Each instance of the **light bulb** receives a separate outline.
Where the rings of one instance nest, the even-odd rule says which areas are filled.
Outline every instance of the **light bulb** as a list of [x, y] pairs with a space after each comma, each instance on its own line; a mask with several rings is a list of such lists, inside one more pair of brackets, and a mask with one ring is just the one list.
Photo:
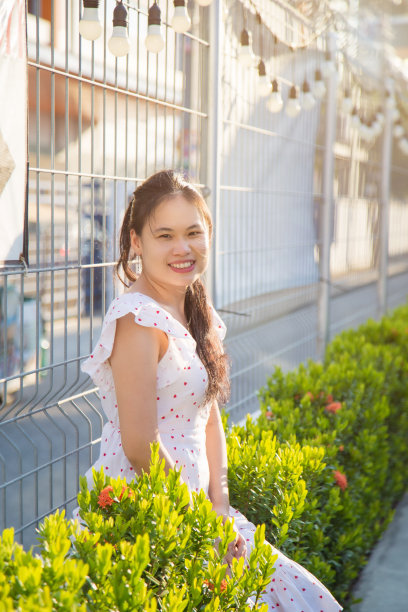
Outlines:
[[197, 0], [197, 3], [201, 6], [207, 6], [211, 4], [212, 0]]
[[83, 4], [84, 8], [82, 17], [79, 23], [79, 32], [83, 38], [92, 41], [97, 39], [102, 34], [102, 26], [99, 20], [98, 10], [99, 0], [84, 0]]
[[405, 136], [399, 140], [398, 145], [401, 151], [406, 155], [408, 155], [408, 140], [406, 136]]
[[155, 1], [154, 4], [149, 8], [148, 15], [148, 33], [145, 42], [146, 48], [151, 52], [158, 53], [164, 48], [165, 42], [161, 34], [161, 12], [159, 7]]
[[259, 94], [264, 97], [268, 96], [271, 92], [271, 83], [268, 76], [267, 77], [265, 65], [261, 58], [258, 65], [258, 73], [259, 77], [257, 87]]
[[377, 112], [376, 117], [380, 124], [382, 125], [384, 121], [384, 114], [381, 112]]
[[323, 61], [321, 70], [324, 77], [328, 77], [333, 73], [335, 72], [335, 64], [330, 53], [331, 52], [326, 52], [325, 56], [325, 60]]
[[315, 79], [311, 89], [314, 96], [318, 99], [322, 99], [324, 96], [326, 92], [326, 88], [324, 83], [322, 79], [321, 71], [317, 69], [315, 72]]
[[285, 111], [288, 116], [292, 118], [296, 117], [301, 111], [301, 107], [298, 99], [296, 87], [292, 85], [290, 92], [288, 100], [285, 107]]
[[366, 124], [366, 128], [365, 137], [367, 142], [372, 142], [374, 139], [376, 135], [375, 132], [375, 130], [371, 121], [370, 121]]
[[372, 124], [372, 128], [374, 131], [374, 135], [377, 137], [381, 132], [382, 128], [380, 122], [375, 118]]
[[310, 88], [309, 84], [305, 78], [305, 80], [302, 86], [302, 90], [301, 105], [304, 110], [310, 110], [314, 107], [316, 103], [316, 99], [315, 98], [310, 90]]
[[127, 11], [121, 0], [116, 6], [113, 13], [113, 28], [112, 35], [108, 42], [108, 47], [112, 54], [118, 57], [126, 55], [129, 51], [130, 46], [127, 31]]
[[386, 108], [391, 110], [395, 108], [395, 99], [393, 95], [388, 91], [387, 90], [386, 95], [385, 104]]
[[187, 9], [185, 4], [185, 0], [174, 0], [174, 12], [172, 20], [171, 25], [174, 30], [179, 33], [185, 33], [190, 28], [191, 24], [191, 20], [188, 14]]
[[269, 97], [267, 103], [267, 107], [269, 111], [273, 113], [277, 113], [281, 111], [283, 106], [283, 102], [278, 83], [275, 78], [272, 82], [272, 92]]
[[240, 62], [243, 66], [249, 67], [253, 66], [255, 58], [250, 43], [248, 30], [244, 29], [241, 31], [240, 44], [238, 50], [238, 58]]
[[353, 108], [353, 102], [351, 96], [350, 90], [346, 90], [342, 102], [342, 108], [343, 112], [347, 114], [351, 112]]
[[351, 123], [354, 128], [359, 129], [361, 122], [356, 107], [354, 107], [352, 112], [351, 115]]
[[397, 139], [402, 137], [404, 133], [404, 129], [401, 123], [399, 122], [397, 123], [396, 123], [393, 129], [393, 134], [396, 139], [397, 137]]

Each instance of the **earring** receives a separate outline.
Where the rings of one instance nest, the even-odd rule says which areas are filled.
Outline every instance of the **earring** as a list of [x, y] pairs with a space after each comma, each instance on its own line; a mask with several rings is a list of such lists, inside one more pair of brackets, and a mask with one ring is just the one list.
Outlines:
[[135, 274], [139, 277], [142, 271], [142, 258], [140, 255], [136, 255], [135, 260]]

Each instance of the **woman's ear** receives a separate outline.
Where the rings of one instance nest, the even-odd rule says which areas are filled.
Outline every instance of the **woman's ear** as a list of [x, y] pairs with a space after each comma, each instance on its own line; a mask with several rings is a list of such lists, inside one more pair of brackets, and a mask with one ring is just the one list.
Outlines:
[[130, 233], [130, 238], [131, 246], [133, 250], [136, 255], [141, 256], [142, 252], [141, 243], [140, 237], [137, 235], [135, 230], [131, 228]]

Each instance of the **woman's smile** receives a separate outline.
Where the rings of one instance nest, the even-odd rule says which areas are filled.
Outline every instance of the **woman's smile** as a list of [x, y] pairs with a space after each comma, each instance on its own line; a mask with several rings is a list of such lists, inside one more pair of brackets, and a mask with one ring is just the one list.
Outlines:
[[185, 260], [183, 261], [170, 263], [169, 266], [174, 272], [179, 273], [187, 273], [193, 271], [195, 266], [195, 261], [193, 260]]

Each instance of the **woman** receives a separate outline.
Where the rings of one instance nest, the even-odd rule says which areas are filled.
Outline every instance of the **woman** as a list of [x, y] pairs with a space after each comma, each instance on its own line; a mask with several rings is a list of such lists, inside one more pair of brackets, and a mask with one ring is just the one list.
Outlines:
[[[120, 236], [120, 258], [116, 271], [122, 267], [130, 285], [125, 293], [113, 301], [105, 317], [101, 335], [93, 353], [82, 367], [100, 388], [103, 408], [109, 420], [102, 432], [100, 457], [94, 466], [98, 471], [102, 465], [107, 475], [132, 479], [136, 473], [149, 468], [151, 442], [157, 441], [167, 469], [177, 467], [190, 490], [204, 489], [218, 514], [234, 517], [236, 539], [229, 547], [226, 562], [250, 552], [256, 527], [229, 505], [226, 444], [218, 404], [227, 400], [229, 388], [228, 369], [222, 343], [225, 333], [225, 326], [209, 302], [200, 277], [207, 268], [212, 228], [210, 213], [200, 193], [180, 175], [169, 169], [154, 173], [137, 188], [125, 214]], [[326, 588], [303, 567], [279, 553], [275, 574], [262, 599], [270, 609], [336, 612], [342, 609]], [[137, 278], [128, 263], [131, 255], [140, 257], [142, 269]], [[91, 468], [87, 473], [89, 486], [93, 485]]]

